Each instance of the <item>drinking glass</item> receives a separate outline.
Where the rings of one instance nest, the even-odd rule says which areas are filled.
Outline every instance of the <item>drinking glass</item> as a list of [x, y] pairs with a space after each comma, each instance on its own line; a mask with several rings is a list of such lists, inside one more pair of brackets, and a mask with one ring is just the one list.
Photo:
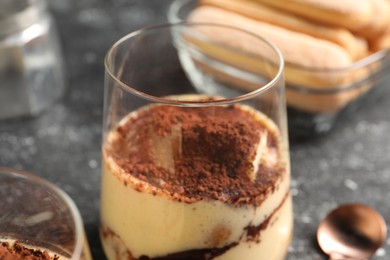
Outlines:
[[283, 259], [286, 255], [292, 232], [292, 205], [290, 189], [290, 173], [283, 72], [284, 63], [279, 51], [265, 39], [240, 29], [223, 25], [184, 23], [177, 23], [144, 28], [123, 37], [109, 49], [105, 61], [106, 70], [102, 150], [102, 161], [101, 222], [100, 233], [104, 251], [109, 259]]
[[5, 247], [6, 243], [9, 250], [15, 246], [20, 246], [41, 253], [46, 252], [52, 257], [56, 256], [60, 259], [85, 260], [91, 259], [89, 248], [85, 236], [82, 220], [78, 210], [69, 196], [61, 190], [49, 182], [41, 178], [28, 173], [13, 169], [0, 167], [0, 246]]

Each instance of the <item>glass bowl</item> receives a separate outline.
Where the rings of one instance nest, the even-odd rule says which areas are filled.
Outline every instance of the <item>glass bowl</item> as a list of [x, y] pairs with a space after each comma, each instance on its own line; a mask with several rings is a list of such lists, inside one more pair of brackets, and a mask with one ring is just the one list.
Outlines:
[[[92, 259], [85, 233], [82, 219], [79, 211], [72, 199], [63, 191], [56, 186], [44, 179], [35, 175], [14, 169], [0, 167], [0, 252], [0, 259], [21, 259], [18, 254], [25, 259], [38, 259], [38, 255], [49, 254], [53, 259], [88, 260]], [[21, 248], [27, 248], [22, 251]]]
[[[323, 69], [306, 67], [286, 62], [285, 67], [286, 93], [286, 99], [288, 114], [289, 133], [291, 138], [307, 138], [325, 133], [332, 129], [340, 116], [346, 114], [350, 115], [365, 103], [368, 99], [377, 97], [380, 89], [390, 81], [390, 54], [389, 50], [381, 50], [355, 62], [347, 67], [332, 69]], [[175, 0], [171, 5], [168, 12], [168, 16], [169, 22], [176, 22], [185, 21], [190, 12], [197, 6], [198, 0]], [[211, 63], [207, 66], [213, 66]], [[186, 70], [186, 66], [182, 67]]]

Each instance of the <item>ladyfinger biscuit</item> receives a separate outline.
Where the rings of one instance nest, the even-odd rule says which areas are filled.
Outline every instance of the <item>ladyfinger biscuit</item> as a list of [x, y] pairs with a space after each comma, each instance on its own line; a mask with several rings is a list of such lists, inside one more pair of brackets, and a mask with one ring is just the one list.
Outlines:
[[370, 22], [375, 16], [375, 11], [371, 0], [304, 0], [255, 0], [257, 1], [301, 16], [315, 21], [332, 25], [344, 27], [355, 31], [358, 30]]
[[374, 38], [369, 40], [370, 49], [372, 52], [376, 52], [381, 50], [390, 49], [390, 26], [381, 34]]
[[[370, 89], [372, 85], [371, 83], [358, 83], [357, 86], [347, 90], [340, 89], [340, 91], [320, 92], [296, 89], [290, 85], [285, 89], [287, 105], [301, 111], [303, 111], [315, 114], [320, 113], [331, 113], [339, 111], [348, 104], [362, 95]], [[214, 80], [221, 82], [228, 86], [246, 91], [252, 91], [259, 88], [259, 84], [255, 82], [239, 77], [217, 68], [205, 62], [202, 62], [198, 60], [193, 60], [196, 68], [204, 73], [213, 75]], [[263, 69], [267, 69], [267, 65], [257, 63], [257, 67], [263, 67]], [[286, 71], [285, 75], [291, 75], [292, 71]], [[265, 97], [263, 101], [266, 101], [267, 97]], [[270, 92], [269, 95], [273, 95]]]
[[283, 11], [278, 9], [276, 9], [253, 0], [203, 0], [199, 3], [202, 5], [209, 5], [214, 6], [228, 10], [256, 20], [276, 25], [290, 30], [307, 34], [315, 37], [333, 42], [341, 46], [346, 49], [354, 60], [364, 57], [368, 54], [368, 49], [366, 41], [359, 39], [346, 29], [339, 27], [322, 25]]
[[374, 18], [367, 24], [358, 30], [353, 32], [361, 37], [363, 37], [369, 39], [369, 40], [374, 39], [381, 36], [386, 29], [390, 26], [390, 1], [386, 0], [371, 0], [374, 8], [375, 14]]
[[[260, 36], [266, 36], [268, 40], [276, 45], [281, 51], [287, 63], [295, 64], [304, 67], [318, 69], [344, 68], [352, 63], [352, 59], [349, 54], [345, 49], [334, 43], [312, 37], [302, 33], [292, 31], [278, 26], [263, 22], [254, 20], [243, 16], [220, 8], [209, 6], [200, 6], [192, 11], [188, 18], [189, 22], [210, 22], [228, 25], [246, 30]], [[241, 40], [242, 48], [246, 48], [250, 51], [263, 55], [262, 50], [253, 45], [251, 41], [246, 42]], [[234, 35], [222, 34], [213, 36], [220, 40], [229, 43], [237, 42]]]
[[[346, 50], [334, 43], [309, 36], [302, 33], [292, 31], [270, 24], [254, 20], [220, 8], [209, 6], [199, 6], [189, 15], [188, 20], [192, 22], [210, 22], [229, 25], [244, 29], [258, 35], [266, 37], [269, 41], [274, 43], [281, 51], [286, 62], [285, 71], [286, 83], [291, 87], [286, 89], [287, 105], [306, 111], [315, 113], [332, 112], [337, 111], [369, 89], [371, 85], [365, 84], [346, 90], [336, 90], [340, 86], [346, 86], [359, 81], [370, 73], [365, 69], [358, 69], [351, 72], [348, 68], [352, 63], [352, 59]], [[193, 40], [188, 40], [191, 44], [195, 45], [206, 55], [227, 64], [231, 64], [244, 70], [256, 73], [263, 73], [268, 66], [259, 60], [268, 58], [267, 53], [259, 46], [257, 41], [253, 42], [250, 37], [246, 38], [241, 35], [236, 35], [232, 33], [222, 33], [218, 30], [206, 29], [201, 31], [209, 38], [221, 44], [209, 44]], [[228, 82], [233, 86], [250, 91], [256, 89], [255, 85], [217, 70], [213, 66], [197, 60], [197, 66], [222, 81]], [[217, 47], [222, 45], [244, 50], [242, 55], [229, 51], [229, 48]], [[320, 94], [323, 90], [327, 94]], [[297, 86], [300, 90], [293, 87]]]

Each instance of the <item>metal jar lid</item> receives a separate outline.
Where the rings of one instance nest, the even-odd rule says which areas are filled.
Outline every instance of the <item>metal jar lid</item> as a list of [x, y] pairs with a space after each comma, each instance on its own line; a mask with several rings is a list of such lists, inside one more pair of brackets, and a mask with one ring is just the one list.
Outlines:
[[14, 33], [22, 30], [32, 25], [38, 21], [41, 17], [42, 12], [46, 9], [46, 2], [43, 0], [0, 0], [0, 38], [10, 35]]

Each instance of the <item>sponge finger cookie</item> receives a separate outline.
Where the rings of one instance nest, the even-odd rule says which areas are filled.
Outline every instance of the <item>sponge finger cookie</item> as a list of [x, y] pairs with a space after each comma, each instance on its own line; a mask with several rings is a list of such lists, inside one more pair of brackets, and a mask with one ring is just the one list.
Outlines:
[[299, 32], [321, 39], [327, 40], [337, 44], [346, 49], [351, 55], [352, 59], [356, 60], [365, 56], [368, 54], [368, 49], [366, 41], [360, 38], [355, 37], [350, 31], [344, 28], [333, 26], [327, 26], [316, 23], [292, 14], [263, 4], [257, 1], [249, 0], [203, 0], [199, 3], [202, 5], [209, 5], [214, 6], [237, 13], [249, 18], [272, 24], [294, 31]]
[[342, 0], [344, 1], [336, 0], [260, 0], [255, 0], [257, 1], [296, 14], [314, 21], [332, 25], [344, 27], [353, 30], [358, 30], [370, 22], [375, 16], [375, 9], [371, 1], [372, 0]]
[[[330, 112], [337, 111], [369, 89], [370, 85], [364, 85], [346, 90], [336, 90], [340, 86], [346, 86], [367, 76], [368, 71], [364, 68], [353, 70], [344, 69], [352, 65], [352, 59], [346, 50], [335, 43], [315, 38], [305, 34], [288, 30], [274, 25], [254, 20], [232, 12], [211, 6], [198, 6], [187, 19], [192, 22], [209, 22], [222, 23], [246, 29], [260, 36], [264, 35], [280, 49], [286, 61], [285, 72], [286, 82], [291, 86], [307, 87], [305, 92], [297, 91], [291, 88], [287, 88], [287, 102], [289, 106], [302, 110], [315, 113]], [[217, 31], [201, 31], [210, 38], [220, 42], [225, 46], [233, 45], [234, 49], [240, 48], [245, 52], [253, 55], [239, 55], [231, 53], [225, 48], [220, 48], [202, 43], [195, 43], [204, 53], [228, 64], [234, 64], [238, 67], [251, 72], [260, 73], [264, 68], [263, 64], [256, 62], [256, 57], [267, 57], [267, 53], [247, 39], [241, 38], [233, 34], [223, 34]], [[198, 66], [224, 81], [237, 80], [214, 70], [212, 66], [207, 64], [198, 64]], [[248, 90], [255, 90], [255, 86], [241, 81], [235, 86]], [[326, 91], [326, 94], [322, 94], [317, 91]]]

